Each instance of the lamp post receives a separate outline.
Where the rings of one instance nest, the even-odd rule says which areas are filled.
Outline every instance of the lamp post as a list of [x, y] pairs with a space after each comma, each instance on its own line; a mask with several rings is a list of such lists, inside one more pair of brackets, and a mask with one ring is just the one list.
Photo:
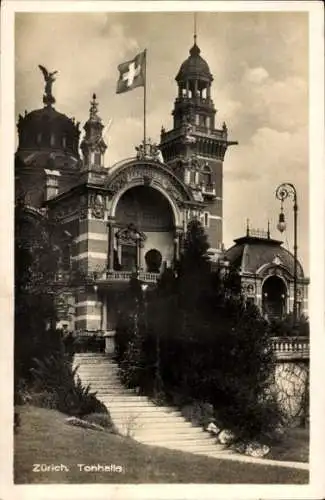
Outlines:
[[294, 247], [293, 245], [294, 253], [294, 294], [293, 311], [293, 315], [294, 325], [297, 321], [297, 312], [298, 314], [297, 305], [297, 263], [298, 265], [297, 256], [298, 247], [297, 244], [297, 225], [298, 213], [297, 194], [295, 186], [291, 183], [281, 183], [277, 188], [275, 193], [276, 197], [281, 203], [281, 207], [279, 217], [279, 221], [277, 225], [277, 229], [282, 233], [286, 228], [286, 224], [285, 217], [283, 211], [283, 202], [290, 196], [293, 200], [294, 222]]

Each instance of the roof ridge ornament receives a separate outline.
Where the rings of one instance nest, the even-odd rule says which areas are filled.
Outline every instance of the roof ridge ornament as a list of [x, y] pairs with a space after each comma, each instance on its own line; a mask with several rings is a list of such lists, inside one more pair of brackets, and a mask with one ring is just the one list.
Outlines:
[[163, 159], [162, 154], [158, 147], [156, 143], [153, 143], [151, 139], [149, 137], [146, 141], [142, 141], [139, 146], [135, 147], [137, 154], [136, 156], [137, 160], [152, 160], [157, 161], [163, 163]]

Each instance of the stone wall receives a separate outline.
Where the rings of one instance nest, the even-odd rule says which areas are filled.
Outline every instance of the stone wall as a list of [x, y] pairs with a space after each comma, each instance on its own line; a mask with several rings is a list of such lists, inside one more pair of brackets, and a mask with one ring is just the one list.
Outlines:
[[276, 391], [282, 412], [288, 424], [294, 426], [303, 425], [309, 417], [309, 361], [300, 361], [296, 360], [290, 361], [278, 360], [275, 366], [273, 386]]

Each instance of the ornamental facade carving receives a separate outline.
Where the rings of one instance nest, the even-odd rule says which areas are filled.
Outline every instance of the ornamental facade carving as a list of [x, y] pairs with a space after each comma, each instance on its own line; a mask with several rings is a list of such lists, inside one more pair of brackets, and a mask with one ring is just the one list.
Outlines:
[[103, 195], [99, 193], [92, 193], [90, 196], [90, 200], [91, 216], [98, 219], [102, 219], [104, 218], [105, 210], [105, 199]]
[[121, 190], [126, 186], [132, 183], [137, 182], [144, 185], [158, 185], [173, 198], [177, 201], [180, 202], [189, 198], [188, 194], [171, 174], [161, 170], [156, 166], [148, 164], [138, 164], [136, 165], [132, 165], [127, 167], [120, 172], [116, 174], [114, 178], [109, 182], [107, 187], [114, 193], [116, 193]]

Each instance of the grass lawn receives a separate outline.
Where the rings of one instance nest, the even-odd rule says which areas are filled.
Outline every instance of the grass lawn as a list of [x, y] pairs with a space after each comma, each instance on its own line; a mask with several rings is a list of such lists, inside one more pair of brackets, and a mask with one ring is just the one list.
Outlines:
[[267, 456], [267, 458], [278, 460], [288, 461], [309, 462], [309, 428], [291, 428], [286, 430], [284, 438], [282, 442], [277, 444], [272, 444], [270, 453]]
[[[308, 471], [288, 468], [230, 461], [199, 456], [178, 451], [167, 450], [163, 448], [146, 446], [135, 442], [131, 439], [111, 434], [67, 425], [63, 422], [66, 416], [56, 411], [28, 406], [18, 406], [21, 420], [21, 424], [15, 437], [14, 467], [16, 484], [31, 483], [193, 483], [207, 483], [304, 484], [308, 483], [309, 477]], [[122, 472], [87, 472], [80, 470], [77, 464], [96, 464], [122, 466]], [[64, 464], [69, 470], [65, 471], [33, 472], [33, 464]]]

